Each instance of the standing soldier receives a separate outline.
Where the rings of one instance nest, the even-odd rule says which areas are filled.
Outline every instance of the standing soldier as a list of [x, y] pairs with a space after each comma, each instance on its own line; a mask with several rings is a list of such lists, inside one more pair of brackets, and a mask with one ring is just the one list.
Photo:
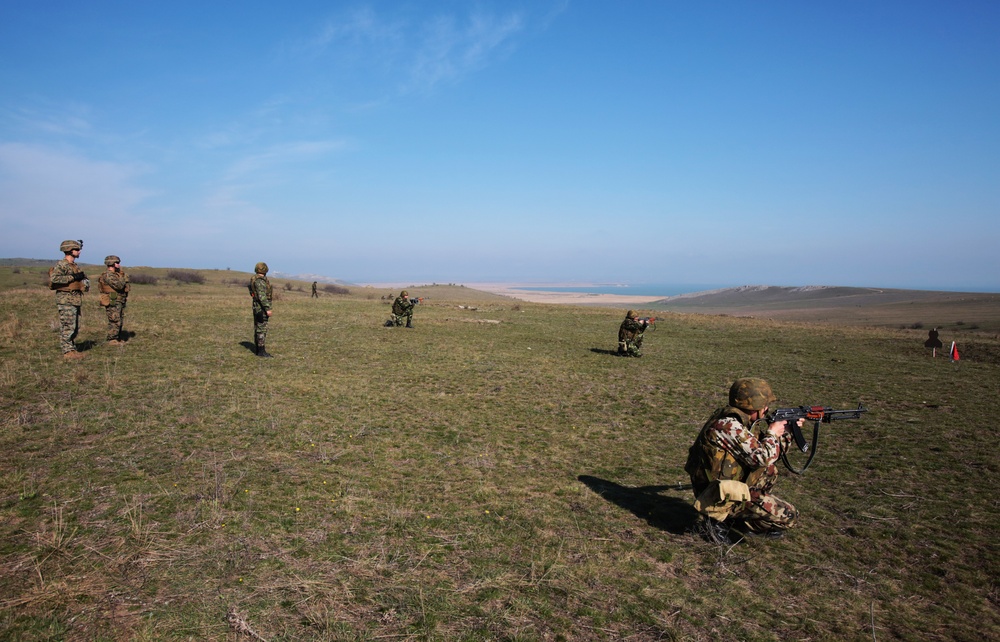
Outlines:
[[100, 305], [105, 307], [108, 321], [107, 334], [107, 344], [112, 345], [120, 345], [124, 343], [124, 337], [122, 330], [126, 303], [130, 287], [128, 275], [121, 269], [119, 256], [110, 255], [105, 258], [106, 271], [102, 273], [98, 280], [100, 295]]
[[251, 278], [248, 286], [252, 300], [252, 306], [254, 322], [254, 342], [257, 356], [268, 358], [273, 357], [266, 350], [265, 344], [269, 318], [272, 314], [272, 287], [266, 276], [269, 267], [263, 262], [258, 262], [255, 267], [255, 273]]
[[633, 310], [628, 310], [626, 317], [621, 324], [618, 333], [618, 355], [623, 356], [642, 357], [641, 349], [643, 338], [643, 333], [649, 325], [647, 321], [641, 321], [637, 319], [637, 313]]
[[312, 284], [311, 298], [319, 298], [318, 296], [317, 287], [317, 283], [315, 280]]
[[82, 249], [83, 240], [66, 240], [61, 243], [60, 248], [65, 257], [49, 270], [50, 288], [56, 292], [56, 300], [60, 326], [60, 343], [64, 359], [78, 359], [84, 356], [76, 347], [74, 340], [78, 334], [83, 293], [89, 291], [89, 281], [81, 268], [76, 263]]
[[403, 290], [400, 294], [394, 301], [392, 305], [392, 325], [397, 326], [401, 326], [405, 317], [406, 320], [406, 328], [413, 328], [412, 323], [412, 311], [414, 304], [409, 298], [407, 290]]

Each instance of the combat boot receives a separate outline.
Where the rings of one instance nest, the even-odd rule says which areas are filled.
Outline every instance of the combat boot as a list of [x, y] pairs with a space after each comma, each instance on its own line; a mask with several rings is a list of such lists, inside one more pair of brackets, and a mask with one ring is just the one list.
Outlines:
[[273, 358], [273, 355], [270, 355], [266, 350], [266, 346], [262, 343], [257, 346], [257, 356], [263, 358]]
[[412, 321], [409, 319], [407, 319], [407, 322], [405, 327], [408, 328], [413, 329]]
[[76, 360], [84, 358], [85, 355], [81, 352], [77, 351], [71, 351], [69, 352], [63, 353], [63, 358], [66, 360]]

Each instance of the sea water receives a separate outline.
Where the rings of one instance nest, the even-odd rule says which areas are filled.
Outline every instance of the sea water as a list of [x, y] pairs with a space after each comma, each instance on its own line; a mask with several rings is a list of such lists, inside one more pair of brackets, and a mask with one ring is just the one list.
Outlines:
[[581, 293], [596, 294], [610, 294], [632, 296], [652, 296], [665, 297], [730, 287], [725, 285], [715, 284], [688, 284], [684, 285], [672, 284], [595, 284], [593, 285], [571, 286], [517, 286], [513, 289], [528, 291]]

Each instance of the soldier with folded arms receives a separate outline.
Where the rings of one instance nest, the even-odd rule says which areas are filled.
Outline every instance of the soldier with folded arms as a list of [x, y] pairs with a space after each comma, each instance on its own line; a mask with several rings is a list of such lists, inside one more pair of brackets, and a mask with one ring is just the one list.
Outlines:
[[61, 243], [60, 248], [65, 257], [49, 270], [49, 288], [55, 291], [60, 329], [60, 345], [63, 357], [68, 360], [83, 358], [83, 353], [79, 352], [74, 341], [79, 332], [82, 301], [83, 294], [89, 290], [89, 280], [80, 266], [76, 264], [83, 246], [82, 240], [66, 240]]
[[121, 269], [119, 256], [110, 255], [105, 258], [106, 271], [97, 279], [100, 293], [100, 305], [105, 307], [108, 322], [107, 333], [107, 344], [112, 345], [121, 345], [124, 341], [122, 330], [126, 303], [130, 287], [128, 275]]

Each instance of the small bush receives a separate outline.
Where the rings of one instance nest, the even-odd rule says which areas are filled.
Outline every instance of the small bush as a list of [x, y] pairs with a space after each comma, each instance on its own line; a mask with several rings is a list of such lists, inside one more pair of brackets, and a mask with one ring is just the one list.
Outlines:
[[290, 282], [286, 282], [284, 285], [284, 289], [287, 291], [291, 291], [293, 290], [293, 286]]
[[173, 279], [181, 283], [198, 284], [204, 284], [206, 281], [205, 277], [199, 273], [185, 270], [170, 270], [167, 274], [167, 278]]
[[151, 275], [142, 273], [138, 273], [133, 275], [129, 275], [129, 282], [132, 284], [155, 285], [158, 283], [158, 277]]
[[350, 293], [349, 289], [342, 286], [337, 285], [333, 284], [328, 284], [323, 287], [323, 291], [327, 293], [332, 294], [345, 295]]
[[20, 274], [21, 272], [20, 268], [19, 267], [15, 267], [12, 269], [12, 273], [15, 274]]
[[917, 323], [913, 323], [910, 327], [912, 329], [922, 329], [925, 325], [921, 322], [915, 322]]

